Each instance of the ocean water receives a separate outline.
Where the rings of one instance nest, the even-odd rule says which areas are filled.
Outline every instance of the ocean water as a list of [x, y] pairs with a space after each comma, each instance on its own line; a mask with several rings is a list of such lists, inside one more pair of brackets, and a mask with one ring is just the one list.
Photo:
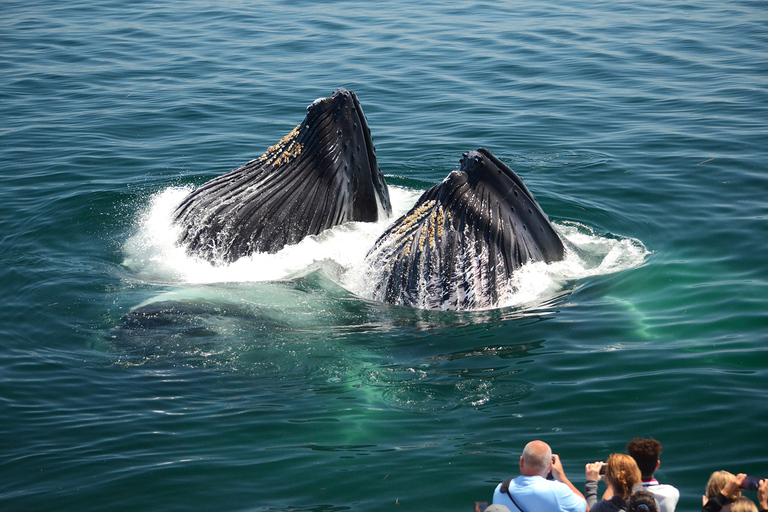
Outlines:
[[[582, 488], [585, 464], [618, 452], [635, 436], [653, 436], [665, 446], [658, 478], [681, 489], [680, 510], [698, 510], [706, 479], [717, 468], [768, 477], [768, 171], [768, 11], [761, 1], [617, 2], [212, 2], [6, 1], [0, 7], [0, 379], [0, 509], [6, 511], [175, 510], [282, 511], [471, 510], [474, 501], [489, 501], [496, 483], [516, 474], [518, 454], [529, 439], [545, 439], [561, 456], [569, 479]], [[589, 253], [589, 260], [525, 268], [503, 305], [484, 311], [442, 312], [387, 306], [369, 298], [359, 261], [387, 223], [343, 225], [274, 255], [258, 255], [222, 267], [199, 263], [175, 246], [169, 212], [191, 188], [259, 156], [304, 119], [306, 105], [340, 87], [355, 91], [363, 105], [397, 212], [407, 211], [421, 192], [445, 178], [465, 151], [485, 146], [517, 172], [564, 235]]]

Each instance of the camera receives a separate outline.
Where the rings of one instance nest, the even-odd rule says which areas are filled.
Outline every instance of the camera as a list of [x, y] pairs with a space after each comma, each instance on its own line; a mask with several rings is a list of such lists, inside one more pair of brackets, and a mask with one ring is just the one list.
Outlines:
[[[551, 470], [547, 473], [546, 478], [548, 480], [555, 480], [554, 476]], [[553, 456], [552, 455], [551, 460], [552, 464], [556, 463], [555, 462], [555, 457]]]
[[607, 463], [603, 463], [603, 464], [600, 469], [599, 472], [600, 475], [605, 475], [607, 467]]
[[743, 480], [740, 486], [742, 489], [751, 490], [757, 490], [760, 482], [762, 479], [760, 478], [747, 476]]

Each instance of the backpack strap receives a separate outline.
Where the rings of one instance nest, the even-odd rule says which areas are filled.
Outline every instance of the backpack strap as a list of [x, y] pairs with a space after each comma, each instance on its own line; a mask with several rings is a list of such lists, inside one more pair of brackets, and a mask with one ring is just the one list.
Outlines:
[[523, 508], [518, 505], [513, 496], [509, 490], [509, 487], [512, 479], [509, 479], [501, 483], [500, 492], [508, 494], [507, 495], [515, 506], [520, 512], [525, 512]]

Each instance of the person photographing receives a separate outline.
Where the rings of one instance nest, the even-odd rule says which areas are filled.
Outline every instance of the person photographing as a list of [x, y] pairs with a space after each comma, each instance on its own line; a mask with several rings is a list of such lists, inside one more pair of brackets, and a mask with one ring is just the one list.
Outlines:
[[605, 481], [609, 491], [606, 495], [611, 497], [598, 502], [597, 495], [598, 482], [602, 477], [600, 473], [604, 463], [600, 462], [590, 463], [585, 466], [585, 473], [586, 481], [585, 485], [586, 497], [590, 512], [625, 512], [628, 507], [628, 500], [633, 493], [635, 486], [642, 483], [641, 473], [634, 459], [630, 455], [615, 453], [610, 456], [605, 464]]
[[[495, 488], [492, 504], [507, 506], [512, 512], [586, 512], [586, 501], [583, 494], [569, 481], [564, 472], [562, 464], [558, 455], [553, 453], [550, 447], [542, 441], [537, 440], [527, 443], [519, 460], [520, 476], [502, 482]], [[553, 479], [546, 479], [550, 471]]]

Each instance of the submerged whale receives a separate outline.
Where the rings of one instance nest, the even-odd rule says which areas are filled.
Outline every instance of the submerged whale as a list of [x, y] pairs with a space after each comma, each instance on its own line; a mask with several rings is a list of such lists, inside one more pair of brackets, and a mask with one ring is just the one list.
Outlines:
[[392, 213], [387, 185], [376, 159], [371, 133], [359, 102], [355, 94], [340, 87], [331, 97], [319, 99], [307, 107], [307, 115], [303, 122], [259, 158], [205, 183], [185, 197], [174, 213], [174, 223], [181, 228], [179, 241], [189, 252], [212, 262], [230, 262], [257, 252], [275, 253], [284, 247], [347, 221], [374, 222]]
[[522, 180], [506, 165], [484, 148], [464, 153], [459, 171], [452, 171], [441, 183], [426, 191], [411, 210], [393, 223], [379, 238], [366, 256], [374, 299], [387, 303], [429, 309], [462, 310], [495, 307], [509, 286], [511, 275], [524, 264], [531, 262], [552, 262], [564, 259], [565, 249], [563, 241]]

